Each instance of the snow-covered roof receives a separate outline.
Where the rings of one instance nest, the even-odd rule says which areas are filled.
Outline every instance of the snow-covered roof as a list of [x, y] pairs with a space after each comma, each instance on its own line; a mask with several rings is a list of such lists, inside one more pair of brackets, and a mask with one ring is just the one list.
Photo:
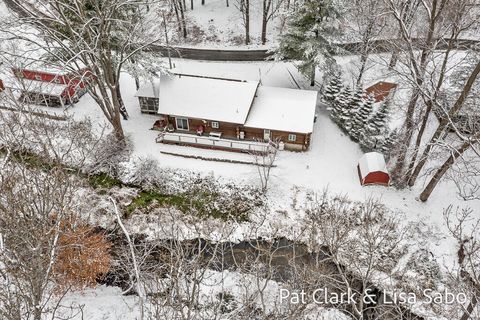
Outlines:
[[153, 82], [149, 82], [142, 85], [141, 85], [139, 89], [135, 95], [135, 97], [159, 98], [159, 84], [158, 80]]
[[165, 75], [161, 77], [159, 89], [159, 109], [158, 113], [191, 118], [205, 119], [240, 124], [244, 124], [250, 109], [259, 83], [255, 81], [242, 81], [199, 77], [184, 75]]
[[282, 131], [296, 133], [312, 133], [317, 99], [317, 91], [312, 91], [273, 87], [258, 86], [258, 81], [245, 81], [174, 74], [162, 76], [159, 83], [144, 83], [134, 96], [140, 97], [159, 98], [159, 114], [164, 114], [182, 117], [213, 120], [241, 124], [247, 127]]
[[311, 133], [313, 129], [317, 96], [317, 91], [302, 90], [260, 86], [257, 91], [257, 94], [245, 125], [247, 127], [275, 130], [288, 132], [303, 133]]
[[42, 94], [46, 95], [59, 96], [64, 92], [68, 85], [64, 84], [59, 84], [50, 82], [46, 82], [33, 80], [10, 78], [5, 82], [5, 86], [11, 89], [15, 90], [19, 90]]
[[40, 58], [25, 58], [20, 61], [17, 65], [13, 66], [13, 69], [23, 70], [26, 71], [46, 73], [54, 75], [61, 76], [69, 75], [70, 73], [84, 69], [86, 66], [80, 61], [76, 60], [71, 62], [67, 64], [59, 64], [48, 61], [41, 60]]
[[362, 177], [362, 179], [367, 175], [372, 172], [376, 172], [378, 171], [388, 173], [385, 160], [383, 155], [377, 152], [371, 152], [363, 155], [360, 159], [358, 165], [359, 163], [360, 170]]

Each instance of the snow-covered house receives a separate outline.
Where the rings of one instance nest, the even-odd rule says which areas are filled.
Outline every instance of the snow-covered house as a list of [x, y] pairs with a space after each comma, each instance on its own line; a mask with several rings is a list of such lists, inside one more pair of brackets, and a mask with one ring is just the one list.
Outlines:
[[86, 68], [73, 72], [68, 72], [60, 68], [40, 66], [29, 68], [12, 68], [13, 75], [6, 85], [10, 90], [18, 92], [21, 100], [28, 103], [39, 104], [50, 106], [64, 106], [68, 104], [76, 103], [86, 92], [93, 76], [91, 72]]
[[[317, 95], [317, 91], [300, 90], [262, 86], [256, 81], [245, 81], [208, 77], [203, 77], [181, 74], [163, 75], [158, 83], [145, 83], [137, 93], [142, 112], [159, 114], [161, 126], [169, 134], [166, 142], [199, 146], [217, 147], [223, 149], [235, 149], [244, 150], [239, 143], [228, 145], [225, 140], [259, 141], [278, 140], [284, 143], [285, 149], [303, 151], [309, 148], [314, 122]], [[224, 140], [222, 144], [210, 142], [204, 138], [200, 143], [189, 135], [198, 136]], [[179, 134], [181, 138], [172, 137]], [[180, 139], [187, 134], [186, 138]]]

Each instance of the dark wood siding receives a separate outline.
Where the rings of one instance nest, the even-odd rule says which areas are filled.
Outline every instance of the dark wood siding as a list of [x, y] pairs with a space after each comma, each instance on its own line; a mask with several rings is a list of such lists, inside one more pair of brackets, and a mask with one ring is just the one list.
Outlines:
[[[178, 118], [188, 118], [189, 129], [188, 133], [196, 134], [198, 127], [203, 126], [205, 135], [207, 135], [211, 132], [221, 132], [223, 138], [238, 139], [240, 131], [245, 132], [245, 140], [263, 140], [264, 136], [264, 129], [244, 127], [239, 124], [230, 123], [213, 120], [213, 122], [219, 122], [219, 128], [212, 128], [212, 120], [207, 120], [198, 119], [183, 117]], [[310, 143], [310, 134], [270, 130], [271, 134], [271, 139], [274, 140], [278, 139], [285, 143], [286, 149], [301, 151], [308, 150]], [[170, 124], [177, 130], [175, 116], [168, 115], [167, 117]], [[289, 141], [288, 138], [289, 134], [296, 134], [296, 141]], [[184, 131], [183, 129], [178, 131]]]

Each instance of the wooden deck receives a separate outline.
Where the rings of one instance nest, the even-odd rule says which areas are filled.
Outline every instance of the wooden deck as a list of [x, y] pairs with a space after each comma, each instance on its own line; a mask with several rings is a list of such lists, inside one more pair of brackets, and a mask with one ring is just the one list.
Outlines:
[[265, 142], [250, 141], [229, 139], [206, 136], [200, 136], [192, 134], [175, 132], [161, 132], [156, 139], [156, 143], [161, 143], [183, 145], [204, 148], [238, 152], [245, 152], [247, 153], [252, 152], [271, 153], [274, 147], [271, 143]]

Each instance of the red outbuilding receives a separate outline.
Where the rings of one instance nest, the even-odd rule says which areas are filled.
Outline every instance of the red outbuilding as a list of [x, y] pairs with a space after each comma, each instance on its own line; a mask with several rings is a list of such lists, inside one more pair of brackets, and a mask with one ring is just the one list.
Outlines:
[[375, 152], [371, 152], [363, 155], [360, 159], [357, 166], [358, 172], [359, 177], [361, 185], [381, 185], [388, 186], [390, 181], [390, 177], [387, 169], [384, 157], [382, 154]]
[[84, 95], [92, 81], [93, 76], [90, 70], [86, 68], [73, 72], [69, 72], [56, 68], [11, 68], [16, 79], [10, 88], [21, 93], [20, 98], [27, 103], [40, 104], [51, 106], [64, 106], [68, 104], [76, 103], [80, 97]]
[[366, 95], [370, 95], [374, 98], [376, 103], [387, 101], [395, 94], [395, 91], [397, 87], [397, 84], [395, 83], [380, 81], [365, 89]]

